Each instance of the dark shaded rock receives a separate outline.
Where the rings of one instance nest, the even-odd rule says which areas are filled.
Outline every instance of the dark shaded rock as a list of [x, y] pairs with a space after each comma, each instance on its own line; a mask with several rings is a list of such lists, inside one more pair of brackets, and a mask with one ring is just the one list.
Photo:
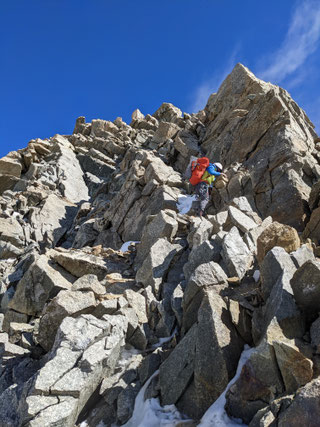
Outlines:
[[161, 361], [161, 357], [158, 351], [156, 349], [156, 351], [148, 355], [144, 358], [142, 363], [139, 369], [139, 377], [142, 385], [148, 380], [155, 371], [159, 368]]
[[205, 289], [214, 286], [225, 287], [227, 283], [227, 277], [219, 264], [212, 262], [211, 262], [198, 266], [192, 275], [186, 287], [183, 298], [183, 325], [184, 331], [187, 331], [197, 319], [198, 311], [202, 301]]
[[254, 311], [252, 322], [252, 332], [254, 343], [257, 345], [266, 332], [268, 327], [274, 318], [276, 318], [285, 336], [290, 339], [298, 337], [301, 338], [305, 332], [305, 319], [298, 307], [292, 294], [286, 290], [288, 283], [286, 279], [286, 274], [284, 273], [273, 286], [271, 293], [265, 305]]
[[290, 256], [283, 248], [279, 247], [275, 247], [271, 250], [270, 250], [264, 258], [260, 268], [261, 280], [261, 286], [262, 296], [266, 302], [269, 297], [273, 287], [276, 283], [279, 277], [283, 274], [283, 288], [288, 292], [293, 293], [290, 285], [290, 281], [292, 277], [296, 270], [296, 268]]
[[291, 280], [291, 284], [294, 294], [295, 299], [299, 307], [311, 317], [320, 311], [320, 263], [317, 261], [307, 261], [296, 271]]
[[136, 397], [139, 391], [141, 386], [139, 382], [131, 384], [120, 393], [117, 402], [117, 417], [121, 424], [126, 423], [132, 415], [134, 407]]
[[194, 325], [166, 359], [160, 366], [159, 376], [162, 405], [176, 403], [187, 387], [194, 371], [194, 365], [195, 351], [197, 332], [197, 325]]
[[110, 178], [112, 174], [115, 170], [115, 167], [111, 164], [109, 164], [100, 160], [89, 155], [83, 155], [79, 154], [77, 157], [83, 170], [99, 177], [108, 178]]
[[305, 426], [312, 427], [318, 427], [320, 416], [320, 406], [319, 402], [320, 388], [320, 379], [318, 378], [309, 383], [299, 391], [291, 404], [286, 411], [279, 416], [278, 423], [278, 427], [288, 427], [286, 426], [295, 427]]
[[213, 288], [206, 291], [198, 313], [198, 319], [195, 356], [194, 365], [194, 377], [191, 386], [194, 390], [194, 393], [188, 393], [178, 405], [180, 411], [194, 418], [199, 419], [209, 407], [221, 394], [235, 373], [244, 344], [242, 339], [237, 333], [232, 321], [226, 304], [221, 296]]

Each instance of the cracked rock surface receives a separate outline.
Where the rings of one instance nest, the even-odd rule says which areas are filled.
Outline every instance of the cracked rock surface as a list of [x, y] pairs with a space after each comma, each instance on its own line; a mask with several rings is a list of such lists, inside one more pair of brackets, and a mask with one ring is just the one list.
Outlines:
[[[146, 389], [145, 396], [158, 398], [161, 405], [173, 404], [195, 425], [226, 388], [226, 413], [250, 426], [265, 425], [293, 426], [312, 425], [319, 419], [320, 331], [320, 225], [320, 156], [313, 124], [285, 90], [258, 79], [243, 65], [237, 64], [216, 93], [210, 96], [205, 108], [196, 114], [188, 114], [169, 103], [163, 103], [155, 113], [145, 115], [135, 109], [130, 125], [119, 118], [113, 121], [97, 119], [88, 124], [83, 116], [78, 118], [72, 135], [57, 135], [45, 140], [33, 139], [24, 148], [0, 158], [0, 427], [75, 427], [86, 421], [89, 426], [125, 424], [131, 418], [137, 393], [155, 371], [160, 370]], [[181, 202], [193, 192], [185, 175], [191, 156], [204, 156], [223, 164], [226, 177], [216, 179], [204, 218], [195, 218], [196, 200], [185, 214], [181, 212]], [[246, 344], [254, 348], [236, 382], [228, 388]]]

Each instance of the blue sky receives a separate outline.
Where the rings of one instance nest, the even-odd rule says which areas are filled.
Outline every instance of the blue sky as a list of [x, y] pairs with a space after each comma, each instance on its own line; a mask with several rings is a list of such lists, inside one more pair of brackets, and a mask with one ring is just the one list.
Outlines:
[[252, 70], [257, 76], [286, 88], [320, 130], [320, 0], [240, 0], [0, 0], [1, 90], [0, 117], [0, 157], [12, 150], [25, 147], [30, 139], [50, 137], [57, 133], [71, 134], [77, 116], [84, 115], [90, 122], [94, 117], [113, 121], [118, 115], [130, 123], [133, 110], [138, 108], [145, 114], [152, 113], [164, 102], [171, 102], [186, 112], [193, 112], [203, 107], [210, 93], [215, 92], [223, 80], [237, 62], [241, 62]]

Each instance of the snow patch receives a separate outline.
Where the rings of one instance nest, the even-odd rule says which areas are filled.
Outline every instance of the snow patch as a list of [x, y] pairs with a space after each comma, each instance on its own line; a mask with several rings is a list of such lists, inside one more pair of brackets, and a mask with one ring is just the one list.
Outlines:
[[197, 200], [197, 196], [195, 195], [180, 195], [178, 198], [177, 206], [179, 211], [179, 213], [184, 214], [188, 213], [191, 208], [193, 201]]
[[[174, 427], [178, 424], [182, 424], [188, 421], [177, 409], [174, 405], [168, 405], [161, 407], [159, 400], [155, 398], [144, 400], [145, 391], [154, 377], [160, 372], [156, 371], [148, 380], [138, 393], [132, 417], [123, 427]], [[239, 427], [239, 425], [246, 426], [241, 422], [243, 421], [229, 418], [224, 408], [226, 401], [225, 395], [230, 386], [236, 382], [240, 375], [243, 366], [249, 358], [254, 349], [250, 348], [246, 345], [244, 350], [241, 355], [235, 377], [229, 383], [225, 390], [207, 411], [202, 418], [198, 426], [205, 427]]]
[[154, 349], [155, 349], [162, 346], [165, 343], [171, 340], [177, 332], [177, 328], [175, 328], [173, 332], [170, 337], [159, 338], [159, 339], [158, 343], [155, 344], [151, 347]]
[[257, 282], [258, 282], [260, 278], [260, 272], [259, 270], [255, 270], [253, 276], [253, 277], [256, 283]]
[[8, 263], [12, 264], [18, 260], [15, 258], [8, 258], [4, 260], [0, 260], [3, 261], [5, 261], [6, 265]]
[[[96, 427], [107, 427], [107, 425], [102, 421], [100, 421], [97, 425]], [[78, 426], [81, 427], [90, 427], [88, 423], [85, 421], [84, 421]]]
[[132, 417], [123, 427], [174, 427], [176, 424], [186, 420], [174, 405], [168, 405], [161, 407], [159, 400], [155, 398], [144, 400], [144, 395], [147, 388], [154, 377], [160, 372], [156, 371], [148, 380], [140, 390], [136, 398], [135, 405]]
[[125, 252], [127, 252], [128, 251], [130, 246], [134, 244], [134, 245], [140, 243], [140, 241], [127, 241], [129, 242], [125, 242], [120, 249], [120, 251]]

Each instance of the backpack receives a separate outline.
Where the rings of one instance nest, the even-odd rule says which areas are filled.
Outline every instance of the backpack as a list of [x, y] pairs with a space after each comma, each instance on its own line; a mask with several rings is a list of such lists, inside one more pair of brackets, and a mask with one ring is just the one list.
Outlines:
[[201, 157], [203, 158], [199, 158], [195, 161], [193, 161], [191, 165], [192, 173], [190, 180], [189, 180], [191, 184], [195, 186], [196, 185], [201, 181], [202, 176], [209, 165], [209, 159], [206, 157]]
[[187, 167], [183, 176], [185, 180], [190, 180], [190, 179], [192, 175], [192, 162], [193, 162], [197, 160], [197, 157], [195, 156], [190, 156], [190, 159]]

